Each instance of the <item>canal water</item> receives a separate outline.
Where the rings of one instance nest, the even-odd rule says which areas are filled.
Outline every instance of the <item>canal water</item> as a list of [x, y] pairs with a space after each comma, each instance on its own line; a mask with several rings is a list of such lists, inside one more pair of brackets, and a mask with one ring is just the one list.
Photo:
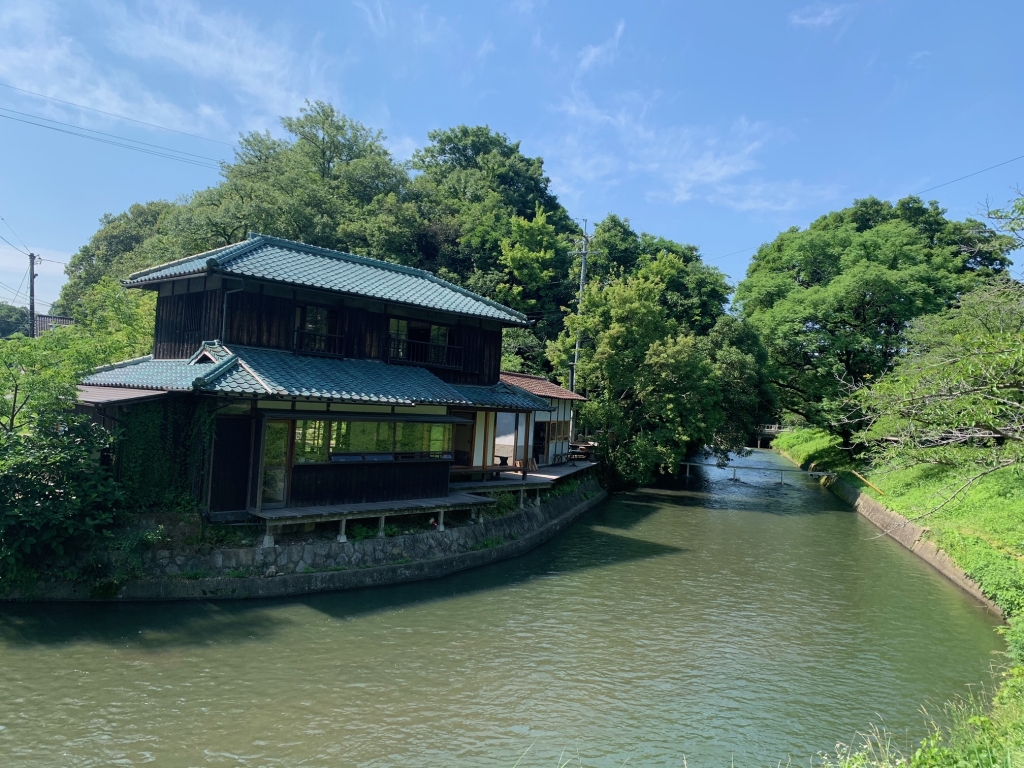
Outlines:
[[[774, 766], [781, 760], [800, 764], [873, 723], [884, 724], [906, 741], [924, 735], [923, 703], [935, 706], [973, 684], [988, 683], [1002, 644], [984, 610], [805, 476], [760, 474], [711, 469], [684, 484], [621, 495], [591, 511], [560, 537], [522, 558], [427, 583], [270, 602], [0, 606], [0, 763], [5, 766], [311, 766], [510, 767], [529, 748], [520, 766], [552, 766], [561, 752], [586, 766], [684, 766]], [[737, 462], [768, 467], [791, 466], [766, 451]]]

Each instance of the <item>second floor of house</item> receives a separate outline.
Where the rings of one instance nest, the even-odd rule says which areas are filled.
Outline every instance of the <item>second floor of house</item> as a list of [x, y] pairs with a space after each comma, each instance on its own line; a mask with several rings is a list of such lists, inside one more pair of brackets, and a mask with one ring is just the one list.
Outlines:
[[419, 270], [255, 235], [248, 241], [133, 275], [125, 285], [157, 291], [154, 359], [189, 358], [203, 342], [219, 338], [224, 344], [292, 351], [296, 354], [378, 360], [392, 364], [422, 366], [449, 383], [489, 385], [499, 382], [502, 326], [528, 324], [523, 315]]

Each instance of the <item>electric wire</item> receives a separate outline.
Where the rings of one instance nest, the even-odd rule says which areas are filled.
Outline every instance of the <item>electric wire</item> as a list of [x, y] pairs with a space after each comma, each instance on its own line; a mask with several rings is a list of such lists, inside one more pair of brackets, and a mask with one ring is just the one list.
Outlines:
[[23, 240], [4, 217], [0, 215], [0, 220], [7, 226], [15, 237], [22, 245], [25, 248], [26, 252], [30, 250]]
[[121, 136], [83, 127], [52, 119], [3, 107], [0, 107], [1, 111], [63, 126], [77, 130], [92, 133], [157, 149], [213, 162], [220, 162], [219, 159], [182, 151]]
[[[1011, 163], [1024, 159], [1024, 154], [996, 164], [980, 170], [934, 186], [912, 194], [920, 195], [949, 185]], [[713, 261], [722, 259], [761, 247], [760, 245], [746, 248], [727, 254], [710, 258], [704, 259], [705, 262]]]
[[0, 113], [0, 118], [6, 119], [35, 126], [110, 145], [128, 149], [147, 154], [177, 161], [209, 169], [219, 170], [220, 166], [211, 163], [195, 160], [177, 155], [167, 154], [140, 147], [113, 141], [96, 136], [92, 136], [77, 132], [14, 117]]
[[1022, 155], [986, 168], [929, 188], [917, 193], [919, 195], [980, 174], [988, 171], [1014, 162], [1018, 160], [1024, 159], [1024, 155]]
[[12, 248], [17, 251], [27, 256], [29, 255], [29, 251], [24, 251], [19, 248], [9, 241], [4, 236], [0, 235], [0, 239]]
[[140, 120], [57, 98], [0, 82], [0, 86], [41, 98], [95, 112], [120, 119], [155, 128], [231, 147], [236, 147], [234, 144], [179, 130]]
[[24, 295], [14, 289], [10, 286], [4, 283], [0, 282], [0, 286], [8, 291], [17, 299], [21, 299]]

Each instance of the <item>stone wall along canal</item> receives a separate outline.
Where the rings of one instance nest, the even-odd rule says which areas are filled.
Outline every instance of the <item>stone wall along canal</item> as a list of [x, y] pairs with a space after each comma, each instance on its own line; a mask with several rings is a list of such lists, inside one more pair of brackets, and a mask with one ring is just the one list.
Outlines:
[[[592, 510], [561, 536], [523, 557], [424, 583], [274, 601], [152, 604], [7, 604], [0, 607], [0, 752], [5, 766], [145, 764], [168, 766], [510, 766], [534, 743], [522, 766], [549, 765], [565, 747], [591, 766], [680, 766], [761, 766], [791, 759], [797, 765], [879, 719], [910, 740], [924, 734], [920, 705], [940, 702], [989, 677], [1001, 643], [985, 610], [808, 478], [765, 476], [706, 469], [686, 484], [620, 495]], [[789, 467], [780, 457], [760, 451], [742, 462]]]

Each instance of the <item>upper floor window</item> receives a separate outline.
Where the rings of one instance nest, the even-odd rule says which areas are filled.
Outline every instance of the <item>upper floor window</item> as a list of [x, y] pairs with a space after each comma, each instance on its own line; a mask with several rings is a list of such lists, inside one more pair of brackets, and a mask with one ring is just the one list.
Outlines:
[[462, 367], [462, 348], [451, 344], [451, 329], [447, 326], [418, 321], [391, 318], [389, 324], [389, 361], [458, 369]]
[[339, 321], [339, 314], [336, 309], [314, 305], [304, 305], [296, 308], [296, 326], [294, 347], [296, 351], [317, 354], [340, 356], [344, 354], [344, 344]]

